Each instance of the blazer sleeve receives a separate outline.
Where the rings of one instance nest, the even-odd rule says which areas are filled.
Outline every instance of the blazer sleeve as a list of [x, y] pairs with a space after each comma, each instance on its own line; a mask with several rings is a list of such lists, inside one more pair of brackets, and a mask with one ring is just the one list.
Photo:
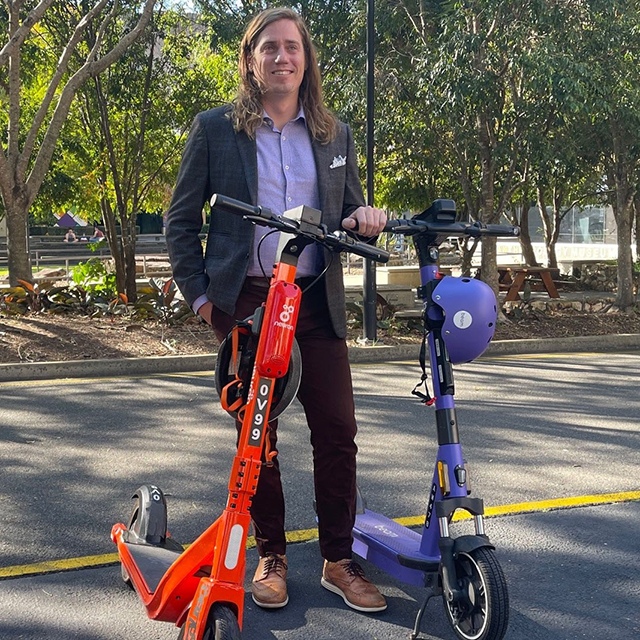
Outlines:
[[199, 296], [206, 293], [209, 280], [205, 268], [201, 241], [199, 237], [203, 222], [202, 214], [204, 205], [210, 195], [208, 151], [207, 137], [200, 114], [194, 120], [184, 150], [176, 184], [166, 219], [166, 242], [175, 281], [190, 307]]
[[364, 205], [365, 201], [360, 180], [355, 146], [351, 130], [349, 126], [345, 124], [347, 135], [347, 161], [345, 185], [343, 205], [341, 220], [347, 217], [357, 208]]

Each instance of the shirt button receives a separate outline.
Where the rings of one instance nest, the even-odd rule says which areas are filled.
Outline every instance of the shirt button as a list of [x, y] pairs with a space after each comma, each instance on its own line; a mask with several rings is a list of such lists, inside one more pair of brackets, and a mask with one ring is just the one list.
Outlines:
[[287, 137], [286, 139], [286, 136], [283, 135], [282, 138], [283, 141], [286, 141]]
[[289, 197], [286, 199], [290, 202], [293, 200], [291, 199], [293, 198]]
[[285, 167], [286, 170], [289, 170], [289, 166], [287, 164]]

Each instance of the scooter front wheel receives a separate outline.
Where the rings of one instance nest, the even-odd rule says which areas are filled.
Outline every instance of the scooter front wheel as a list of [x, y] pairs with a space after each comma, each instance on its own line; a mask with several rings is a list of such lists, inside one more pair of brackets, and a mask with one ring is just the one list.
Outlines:
[[460, 552], [455, 562], [458, 585], [468, 596], [468, 607], [445, 601], [444, 606], [447, 617], [456, 635], [462, 640], [501, 640], [506, 633], [509, 615], [509, 603], [507, 585], [501, 568], [492, 550], [483, 546], [470, 552]]
[[[241, 640], [241, 633], [236, 615], [233, 612], [228, 606], [216, 602], [211, 608], [205, 629], [203, 640]], [[181, 631], [178, 640], [185, 640], [185, 624]]]

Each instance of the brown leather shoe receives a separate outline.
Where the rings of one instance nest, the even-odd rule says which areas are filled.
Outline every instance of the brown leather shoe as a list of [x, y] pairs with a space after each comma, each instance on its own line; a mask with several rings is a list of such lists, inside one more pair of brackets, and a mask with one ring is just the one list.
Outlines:
[[287, 570], [286, 555], [270, 554], [260, 558], [251, 586], [252, 598], [257, 605], [264, 608], [283, 608], [288, 602], [288, 598], [286, 582]]
[[360, 565], [350, 559], [345, 559], [334, 563], [325, 560], [321, 582], [323, 587], [341, 596], [348, 606], [358, 611], [371, 613], [385, 610], [387, 606], [385, 599], [375, 586], [364, 577], [364, 573]]

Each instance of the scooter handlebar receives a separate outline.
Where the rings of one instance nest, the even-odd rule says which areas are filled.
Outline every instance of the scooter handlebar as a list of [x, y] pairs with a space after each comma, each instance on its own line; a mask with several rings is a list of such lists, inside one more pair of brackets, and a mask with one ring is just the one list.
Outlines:
[[470, 235], [475, 236], [481, 236], [483, 235], [501, 237], [516, 237], [520, 235], [520, 228], [516, 226], [495, 224], [482, 225], [481, 223], [476, 223], [470, 226]]
[[388, 251], [366, 243], [357, 241], [353, 244], [348, 244], [348, 251], [361, 257], [372, 260], [379, 263], [387, 263], [390, 257], [390, 253]]
[[424, 232], [436, 233], [440, 235], [444, 235], [459, 236], [468, 235], [472, 237], [487, 236], [504, 237], [517, 237], [521, 234], [518, 226], [493, 224], [487, 225], [478, 222], [474, 223], [447, 223], [429, 222], [421, 220], [407, 219], [408, 220], [395, 219], [393, 220], [388, 220], [382, 232], [410, 235], [415, 235]]
[[213, 194], [210, 201], [210, 205], [225, 212], [243, 216], [257, 217], [265, 219], [269, 219], [273, 216], [270, 210], [259, 206], [254, 206], [244, 202], [219, 194]]
[[269, 209], [249, 204], [220, 194], [213, 194], [210, 201], [211, 206], [226, 212], [242, 216], [256, 223], [274, 228], [286, 233], [298, 234], [309, 237], [333, 250], [350, 252], [365, 258], [386, 264], [391, 254], [383, 249], [355, 240], [342, 231], [338, 231], [332, 234], [328, 234], [324, 225], [319, 225], [314, 233], [309, 234], [309, 230], [303, 231], [295, 221], [279, 216], [275, 216]]

